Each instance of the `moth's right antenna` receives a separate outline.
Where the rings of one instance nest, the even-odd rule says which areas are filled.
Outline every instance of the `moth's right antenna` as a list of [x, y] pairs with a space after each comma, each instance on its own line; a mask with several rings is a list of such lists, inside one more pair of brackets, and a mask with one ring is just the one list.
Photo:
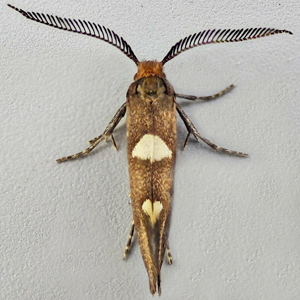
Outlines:
[[78, 20], [49, 15], [47, 14], [31, 12], [27, 12], [21, 9], [15, 7], [9, 4], [7, 5], [21, 14], [25, 17], [29, 19], [49, 26], [63, 30], [77, 33], [97, 38], [106, 42], [114, 46], [120, 50], [128, 57], [135, 62], [137, 66], [139, 62], [133, 51], [127, 42], [123, 38], [119, 36], [113, 31], [103, 26], [83, 20]]

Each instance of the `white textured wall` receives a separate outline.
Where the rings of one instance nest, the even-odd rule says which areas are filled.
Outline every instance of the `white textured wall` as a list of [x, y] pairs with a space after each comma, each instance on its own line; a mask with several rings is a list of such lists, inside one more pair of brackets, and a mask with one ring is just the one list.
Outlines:
[[[101, 1], [95, 0], [65, 1], [10, 0], [13, 5], [28, 10], [93, 21], [109, 27], [126, 39], [140, 59], [162, 59], [172, 45], [187, 35], [207, 28], [238, 28], [258, 26], [276, 27], [293, 31], [294, 35], [282, 35], [241, 43], [205, 46], [188, 51], [166, 65], [166, 74], [178, 93], [205, 95], [216, 93], [233, 82], [237, 87], [224, 97], [209, 103], [180, 102], [201, 133], [221, 146], [249, 153], [251, 158], [241, 159], [216, 153], [206, 146], [190, 141], [186, 151], [179, 151], [176, 172], [174, 205], [170, 236], [170, 244], [174, 259], [174, 266], [164, 265], [162, 271], [162, 299], [206, 299], [210, 300], [273, 299], [300, 299], [300, 172], [299, 35], [300, 0], [276, 1], [209, 1]], [[125, 94], [135, 72], [135, 64], [113, 47], [95, 39], [61, 31], [29, 21], [6, 6], [6, 1], [1, 1], [0, 16], [1, 77], [0, 112], [1, 131], [0, 252], [0, 298], [7, 300], [48, 299], [151, 299], [146, 274], [137, 245], [127, 263], [121, 260], [131, 221], [124, 121], [114, 135], [121, 151], [115, 152], [110, 143], [103, 145], [90, 157], [60, 165], [54, 159], [83, 150], [88, 140], [100, 134], [118, 108], [125, 100]], [[182, 147], [185, 131], [182, 121], [178, 121]]]

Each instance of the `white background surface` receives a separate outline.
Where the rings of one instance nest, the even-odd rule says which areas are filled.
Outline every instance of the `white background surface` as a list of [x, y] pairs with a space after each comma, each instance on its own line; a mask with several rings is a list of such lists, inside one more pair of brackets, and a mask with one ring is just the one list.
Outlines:
[[[214, 94], [234, 82], [236, 88], [224, 97], [209, 103], [192, 103], [178, 100], [201, 133], [220, 146], [249, 153], [251, 157], [244, 159], [223, 155], [191, 140], [185, 152], [178, 151], [175, 181], [175, 193], [170, 238], [170, 244], [174, 260], [173, 266], [164, 265], [162, 269], [162, 299], [300, 299], [300, 209], [299, 205], [300, 187], [299, 144], [300, 130], [299, 82], [299, 1], [237, 1], [86, 1], [26, 1], [15, 0], [10, 3], [25, 10], [89, 20], [106, 26], [125, 38], [139, 59], [161, 59], [178, 40], [192, 33], [208, 28], [240, 28], [266, 26], [294, 31], [294, 36], [285, 34], [247, 42], [200, 47], [186, 52], [166, 64], [165, 73], [178, 93], [205, 95]], [[126, 92], [135, 72], [135, 65], [118, 50], [104, 42], [91, 38], [61, 31], [28, 20], [6, 6], [6, 1], [1, 1], [0, 17], [1, 77], [1, 169], [0, 244], [1, 299], [153, 299], [149, 292], [147, 275], [136, 244], [127, 262], [121, 260], [131, 221], [126, 153], [126, 129], [123, 120], [114, 135], [121, 150], [116, 153], [110, 143], [105, 144], [85, 159], [57, 165], [54, 159], [83, 150], [88, 140], [100, 134], [125, 99]], [[185, 127], [178, 119], [181, 147], [185, 137]]]

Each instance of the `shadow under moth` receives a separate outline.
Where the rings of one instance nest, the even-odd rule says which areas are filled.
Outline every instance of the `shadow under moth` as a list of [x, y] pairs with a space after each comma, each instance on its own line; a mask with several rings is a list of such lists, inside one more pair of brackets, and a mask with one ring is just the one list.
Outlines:
[[142, 257], [149, 277], [150, 292], [161, 294], [161, 277], [160, 272], [165, 255], [167, 255], [168, 263], [172, 264], [172, 258], [168, 243], [168, 232], [170, 219], [173, 188], [173, 176], [176, 156], [177, 134], [176, 112], [178, 112], [186, 127], [188, 133], [184, 144], [184, 148], [191, 134], [192, 134], [198, 142], [202, 141], [215, 150], [227, 154], [243, 157], [247, 157], [247, 154], [226, 149], [218, 146], [202, 136], [177, 102], [175, 98], [183, 98], [189, 100], [211, 100], [223, 95], [232, 89], [233, 85], [212, 96], [200, 97], [176, 93], [166, 78], [163, 68], [166, 63], [184, 51], [199, 46], [212, 44], [244, 41], [282, 33], [293, 34], [289, 31], [270, 28], [226, 29], [204, 30], [186, 37], [174, 44], [164, 58], [160, 61], [139, 61], [127, 42], [113, 31], [103, 26], [87, 21], [60, 17], [41, 13], [27, 12], [9, 4], [7, 5], [29, 19], [52, 27], [93, 37], [104, 41], [119, 49], [137, 65], [137, 72], [134, 76], [134, 81], [128, 88], [126, 101], [118, 110], [101, 135], [90, 141], [90, 146], [81, 152], [57, 160], [59, 163], [87, 155], [104, 140], [111, 139], [115, 147], [117, 148], [113, 135], [114, 129], [127, 112], [127, 126], [128, 158], [130, 179], [131, 199], [133, 214], [133, 221], [124, 255], [125, 258], [130, 250], [133, 236], [136, 231]]

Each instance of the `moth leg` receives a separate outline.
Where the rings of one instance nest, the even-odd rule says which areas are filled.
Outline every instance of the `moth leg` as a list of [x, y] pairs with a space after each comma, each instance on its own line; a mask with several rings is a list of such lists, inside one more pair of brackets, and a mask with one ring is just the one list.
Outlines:
[[[100, 136], [96, 137], [88, 142], [90, 143], [88, 144], [93, 144], [99, 140], [102, 136], [101, 134]], [[111, 134], [110, 137], [116, 150], [118, 150], [118, 147], [113, 136], [113, 134]], [[109, 137], [106, 137], [106, 141], [107, 143], [107, 138]]]
[[69, 160], [84, 156], [90, 153], [101, 141], [106, 140], [109, 138], [111, 138], [116, 149], [117, 149], [117, 146], [114, 139], [112, 134], [115, 128], [126, 113], [126, 103], [124, 103], [118, 110], [114, 116], [101, 135], [95, 138], [88, 142], [91, 144], [89, 147], [82, 151], [76, 154], [57, 159], [57, 162], [60, 163]]
[[118, 147], [113, 136], [113, 134], [111, 134], [111, 139], [116, 150], [118, 150]]
[[184, 143], [183, 150], [185, 149], [189, 139], [191, 133], [189, 131], [188, 133]]
[[127, 242], [123, 257], [123, 259], [126, 259], [127, 258], [129, 253], [131, 249], [132, 242], [134, 234], [134, 221], [132, 221], [132, 223], [128, 239], [128, 242]]
[[175, 96], [179, 98], [183, 98], [185, 99], [194, 101], [199, 100], [212, 100], [222, 96], [227, 93], [234, 88], [234, 85], [232, 84], [220, 92], [216, 94], [209, 96], [194, 96], [190, 95], [178, 94], [176, 92]]
[[169, 245], [168, 239], [166, 239], [165, 246], [167, 255], [167, 259], [168, 263], [169, 264], [171, 265], [173, 261], [172, 255], [171, 252]]
[[[88, 143], [90, 144], [94, 144], [98, 139], [102, 137], [103, 134], [101, 134], [101, 135], [96, 137], [91, 140], [90, 139]], [[112, 134], [111, 133], [111, 138], [114, 143], [114, 139]], [[106, 136], [106, 142], [107, 140], [108, 136], [107, 138]]]
[[188, 131], [188, 135], [185, 142], [185, 146], [187, 143], [187, 141], [191, 133], [192, 134], [193, 134], [197, 141], [200, 142], [201, 139], [204, 142], [209, 146], [215, 150], [226, 154], [231, 155], [243, 157], [247, 157], [249, 155], [248, 154], [231, 150], [226, 149], [219, 146], [213, 143], [201, 135], [196, 128], [192, 122], [187, 116], [181, 107], [176, 103], [176, 108], [186, 127]]

